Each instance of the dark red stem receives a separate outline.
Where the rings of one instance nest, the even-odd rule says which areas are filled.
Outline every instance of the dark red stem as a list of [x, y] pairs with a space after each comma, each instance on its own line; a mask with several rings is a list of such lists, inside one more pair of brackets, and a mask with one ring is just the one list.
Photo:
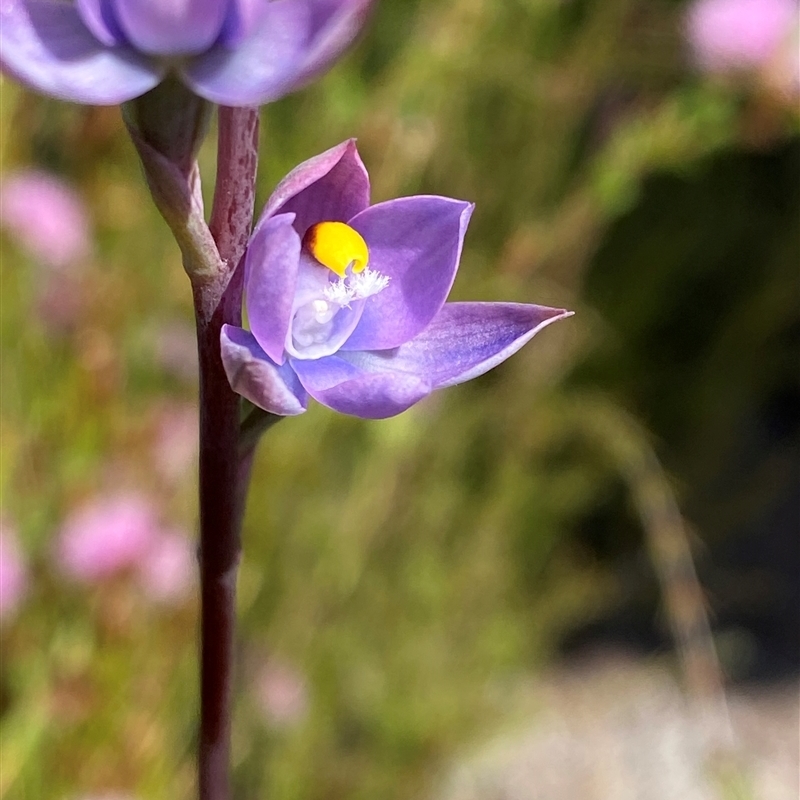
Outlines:
[[236, 617], [236, 582], [240, 551], [240, 528], [248, 471], [240, 469], [239, 446], [239, 398], [229, 387], [220, 356], [220, 333], [223, 323], [240, 325], [243, 275], [239, 267], [252, 224], [258, 151], [258, 109], [220, 107], [219, 112], [219, 135], [217, 172], [210, 229], [226, 269], [211, 281], [193, 285], [200, 372], [200, 449], [199, 472], [201, 616], [201, 708], [199, 754], [199, 800], [230, 800], [230, 780], [229, 775]]

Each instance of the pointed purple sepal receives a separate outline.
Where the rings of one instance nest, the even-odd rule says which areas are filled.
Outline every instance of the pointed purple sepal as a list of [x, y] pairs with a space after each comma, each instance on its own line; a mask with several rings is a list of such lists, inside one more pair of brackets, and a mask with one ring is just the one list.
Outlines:
[[369, 206], [370, 194], [370, 184], [368, 175], [356, 148], [355, 140], [351, 139], [304, 162], [289, 173], [276, 187], [264, 208], [261, 219], [280, 213], [292, 213], [296, 214], [295, 227], [301, 237], [311, 225], [321, 221], [348, 221]]
[[449, 198], [430, 196], [415, 196], [395, 199], [371, 206], [349, 222], [364, 238], [369, 247], [369, 267], [391, 278], [387, 288], [371, 299], [354, 334], [344, 346], [344, 350], [372, 350], [393, 348], [407, 342], [426, 328], [446, 301], [456, 275], [468, 223], [474, 207], [469, 203]]
[[431, 324], [415, 338], [393, 350], [340, 353], [343, 357], [362, 370], [373, 372], [391, 370], [415, 374], [429, 382], [433, 389], [456, 385], [480, 376], [513, 355], [536, 334], [555, 321], [571, 316], [573, 312], [531, 304], [480, 302], [446, 303]]
[[313, 361], [291, 361], [303, 386], [314, 399], [338, 412], [369, 419], [381, 419], [394, 416], [406, 410], [431, 392], [431, 386], [423, 379], [416, 375], [399, 372], [374, 372], [362, 369], [337, 355]]
[[226, 374], [233, 390], [267, 412], [283, 416], [291, 416], [303, 413], [307, 407], [307, 394], [289, 365], [279, 366], [272, 362], [249, 332], [234, 326], [224, 325], [221, 334], [221, 355]]
[[300, 253], [300, 239], [293, 227], [294, 214], [282, 214], [265, 220], [258, 225], [251, 238], [245, 257], [246, 281], [246, 302], [251, 331], [261, 347], [274, 362], [282, 365], [285, 360], [285, 343], [292, 315]]

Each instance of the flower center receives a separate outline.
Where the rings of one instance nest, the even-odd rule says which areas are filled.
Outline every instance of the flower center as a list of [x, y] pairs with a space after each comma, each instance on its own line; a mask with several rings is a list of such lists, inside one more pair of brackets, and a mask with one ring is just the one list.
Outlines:
[[363, 301], [385, 289], [389, 282], [389, 277], [367, 267], [369, 256], [367, 244], [359, 233], [344, 222], [320, 222], [308, 229], [303, 239], [303, 246], [318, 264], [307, 268], [295, 299], [295, 309], [287, 342], [287, 351], [296, 358], [317, 358], [336, 352], [351, 334], [359, 320], [363, 305]]
[[292, 338], [295, 346], [300, 352], [315, 345], [324, 345], [330, 337], [334, 327], [333, 320], [340, 308], [324, 299], [316, 299], [301, 306], [296, 312], [293, 320], [292, 331]]
[[315, 224], [308, 229], [304, 237], [303, 243], [314, 258], [341, 278], [344, 279], [349, 268], [355, 273], [361, 273], [367, 265], [369, 258], [368, 247], [362, 236], [344, 222], [326, 221]]

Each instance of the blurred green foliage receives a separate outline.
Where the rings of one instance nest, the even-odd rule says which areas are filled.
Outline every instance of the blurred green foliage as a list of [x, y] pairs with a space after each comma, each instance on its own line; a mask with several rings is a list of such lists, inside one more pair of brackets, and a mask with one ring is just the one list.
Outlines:
[[[655, 447], [700, 538], [710, 542], [752, 533], [791, 487], [798, 438], [795, 420], [798, 263], [798, 127], [791, 104], [755, 84], [707, 80], [691, 71], [681, 37], [682, 3], [601, 0], [382, 0], [357, 51], [319, 83], [264, 110], [260, 199], [294, 164], [354, 134], [372, 176], [374, 201], [417, 192], [468, 198], [477, 204], [453, 297], [537, 302], [576, 309], [578, 315], [549, 329], [506, 364], [473, 383], [436, 395], [397, 419], [376, 423], [336, 416], [319, 406], [272, 429], [260, 447], [246, 520], [241, 581], [241, 671], [234, 744], [237, 797], [318, 800], [424, 797], [459, 746], [532, 712], [523, 678], [549, 661], [565, 633], [638, 602], [651, 626], [658, 602], [628, 484], [608, 445], [607, 415], [632, 415], [641, 422], [631, 446]], [[125, 579], [87, 591], [67, 584], [53, 567], [52, 540], [65, 513], [91, 494], [133, 484], [153, 494], [169, 519], [191, 525], [196, 509], [192, 471], [168, 485], [151, 469], [158, 415], [169, 402], [194, 400], [195, 387], [158, 360], [159, 340], [191, 324], [191, 300], [176, 248], [150, 202], [116, 109], [81, 109], [34, 96], [3, 80], [1, 98], [3, 172], [34, 164], [74, 182], [90, 205], [97, 248], [81, 279], [85, 311], [72, 330], [53, 334], [36, 312], [37, 266], [4, 239], [2, 270], [2, 511], [16, 523], [31, 561], [32, 587], [18, 619], [3, 629], [1, 797], [48, 800], [113, 788], [145, 799], [192, 797], [196, 670], [194, 606], [154, 611]], [[308, 713], [293, 726], [266, 723], [252, 688], [261, 663], [270, 657], [294, 666], [308, 687]], [[719, 592], [730, 607], [751, 602], [735, 575], [722, 574]], [[208, 192], [213, 174], [214, 141], [200, 155]], [[771, 589], [780, 604], [794, 590], [777, 582]]]

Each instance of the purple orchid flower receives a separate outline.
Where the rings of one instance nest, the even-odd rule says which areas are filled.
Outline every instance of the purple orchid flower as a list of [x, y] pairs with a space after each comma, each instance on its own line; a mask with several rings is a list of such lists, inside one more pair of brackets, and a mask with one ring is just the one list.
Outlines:
[[109, 105], [128, 101], [152, 89], [169, 74], [175, 73], [194, 93], [214, 103], [232, 106], [259, 105], [276, 99], [296, 89], [327, 69], [352, 41], [362, 25], [371, 0], [73, 0], [0, 0], [0, 67], [24, 83], [44, 93], [78, 103]]
[[309, 395], [333, 410], [365, 418], [387, 418], [402, 412], [435, 390], [475, 378], [508, 358], [548, 324], [571, 315], [569, 311], [528, 304], [472, 302], [445, 303], [455, 277], [472, 205], [455, 199], [433, 196], [405, 197], [369, 206], [369, 178], [353, 141], [348, 141], [300, 165], [277, 186], [256, 227], [246, 253], [246, 301], [250, 330], [224, 325], [221, 340], [222, 360], [232, 388], [260, 408], [277, 415], [296, 415], [306, 410]]

